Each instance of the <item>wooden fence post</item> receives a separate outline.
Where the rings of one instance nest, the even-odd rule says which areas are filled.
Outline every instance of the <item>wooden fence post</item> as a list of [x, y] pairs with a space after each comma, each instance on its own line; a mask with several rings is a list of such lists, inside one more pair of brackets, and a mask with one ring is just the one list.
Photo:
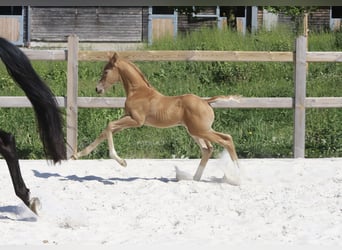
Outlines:
[[295, 83], [294, 116], [294, 158], [305, 158], [305, 109], [306, 87], [306, 63], [307, 43], [307, 39], [305, 36], [301, 36], [296, 39], [295, 67]]
[[77, 132], [78, 126], [77, 122], [78, 118], [78, 107], [77, 103], [78, 91], [78, 46], [79, 38], [75, 35], [70, 35], [68, 39], [67, 74], [67, 96], [66, 111], [67, 119], [66, 117], [67, 127], [66, 133], [68, 146], [67, 149], [67, 158], [69, 159], [73, 154], [73, 153], [77, 151]]

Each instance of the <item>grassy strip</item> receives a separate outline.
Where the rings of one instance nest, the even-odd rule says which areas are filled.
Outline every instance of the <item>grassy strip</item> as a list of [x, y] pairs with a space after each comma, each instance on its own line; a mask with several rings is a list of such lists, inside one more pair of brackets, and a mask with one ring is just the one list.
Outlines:
[[[240, 94], [246, 97], [293, 97], [293, 65], [289, 63], [253, 63], [215, 62], [139, 62], [138, 65], [150, 81], [158, 90], [167, 95], [178, 95], [186, 93], [192, 93], [202, 96], [209, 96], [225, 94]], [[216, 118], [213, 129], [233, 135], [239, 156], [244, 158], [265, 157], [292, 157], [293, 133], [293, 111], [286, 109], [215, 109]], [[188, 34], [180, 35], [177, 40], [169, 39], [161, 40], [146, 49], [161, 50], [239, 50], [262, 51], [293, 51], [295, 35], [284, 27], [271, 32], [262, 31], [244, 36], [235, 32], [205, 29]], [[114, 136], [116, 148], [120, 155], [126, 158], [159, 158], [184, 157], [197, 158], [201, 156], [198, 147], [187, 134], [184, 128], [180, 127], [166, 129], [142, 128], [125, 130]], [[342, 157], [342, 130], [341, 119], [342, 111], [338, 109], [307, 109], [306, 157]], [[33, 113], [31, 109], [2, 108], [0, 112], [0, 129], [15, 132], [20, 158], [38, 159], [43, 157], [43, 150], [36, 131]], [[341, 96], [342, 63], [311, 63], [309, 67], [307, 87], [307, 96]], [[123, 109], [79, 109], [79, 132], [78, 137], [79, 149], [89, 144], [106, 126], [109, 121], [117, 119], [123, 115]], [[64, 96], [66, 92], [66, 62], [33, 62], [35, 68], [42, 78], [46, 80], [56, 95]], [[79, 96], [98, 96], [93, 89], [101, 73], [104, 62], [79, 62]], [[342, 51], [341, 33], [320, 33], [309, 35], [309, 51]], [[1, 64], [0, 66], [0, 95], [24, 95], [20, 89], [14, 84]], [[103, 143], [87, 158], [108, 158], [107, 144]], [[117, 85], [105, 95], [108, 96], [124, 96], [123, 86]], [[215, 156], [223, 149], [215, 146]]]

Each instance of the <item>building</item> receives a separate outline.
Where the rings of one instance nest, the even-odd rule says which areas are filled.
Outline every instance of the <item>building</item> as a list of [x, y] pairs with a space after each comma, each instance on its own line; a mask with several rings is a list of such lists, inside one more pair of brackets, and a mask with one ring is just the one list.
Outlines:
[[[10, 40], [17, 45], [27, 46], [50, 43], [65, 43], [69, 34], [77, 34], [81, 42], [88, 43], [132, 44], [132, 46], [146, 42], [150, 43], [154, 40], [166, 35], [175, 36], [180, 33], [188, 32], [204, 26], [216, 26], [220, 28], [228, 27], [244, 33], [248, 31], [255, 31], [261, 27], [271, 28], [274, 24], [288, 22], [289, 18], [282, 15], [277, 16], [264, 11], [262, 7], [252, 6], [227, 6], [199, 7], [189, 10], [176, 10], [172, 7], [58, 7], [0, 6], [0, 35]], [[332, 7], [321, 7], [309, 17], [309, 29], [333, 30], [341, 27], [342, 10], [340, 5]]]

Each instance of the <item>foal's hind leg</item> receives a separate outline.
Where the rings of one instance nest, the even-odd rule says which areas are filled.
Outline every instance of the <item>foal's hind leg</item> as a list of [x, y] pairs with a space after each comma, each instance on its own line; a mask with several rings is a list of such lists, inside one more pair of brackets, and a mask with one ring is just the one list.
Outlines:
[[233, 173], [227, 173], [225, 171], [225, 177], [228, 182], [233, 185], [240, 185], [240, 179], [239, 175], [240, 169], [238, 162], [238, 157], [236, 152], [234, 143], [232, 138], [230, 135], [221, 133], [211, 130], [210, 132], [206, 133], [204, 137], [212, 142], [220, 144], [222, 146], [228, 151], [229, 155], [235, 166], [235, 169], [230, 169], [229, 172], [233, 171]]
[[199, 181], [200, 180], [206, 165], [213, 152], [213, 147], [210, 142], [197, 137], [193, 136], [194, 139], [200, 147], [201, 148], [201, 152], [202, 154], [200, 163], [195, 174], [193, 178], [195, 181]]
[[18, 160], [16, 149], [15, 139], [14, 136], [1, 130], [0, 131], [0, 152], [6, 160], [9, 170], [13, 185], [16, 194], [33, 212], [37, 213], [37, 207], [40, 203], [37, 197], [30, 200], [30, 194], [29, 190], [26, 186], [22, 177]]
[[238, 157], [236, 152], [234, 143], [232, 138], [230, 135], [217, 132], [212, 130], [204, 134], [203, 137], [204, 138], [214, 143], [217, 143], [224, 147], [228, 152], [231, 158], [236, 165], [238, 165]]

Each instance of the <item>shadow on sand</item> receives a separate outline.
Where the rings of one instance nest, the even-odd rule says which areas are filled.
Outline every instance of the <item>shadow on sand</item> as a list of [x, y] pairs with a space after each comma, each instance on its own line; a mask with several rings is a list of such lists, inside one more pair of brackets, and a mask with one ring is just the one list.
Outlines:
[[130, 182], [138, 180], [153, 181], [160, 181], [165, 183], [170, 182], [176, 182], [177, 180], [176, 178], [172, 179], [160, 177], [161, 178], [155, 178], [137, 177], [133, 177], [123, 178], [115, 177], [107, 179], [100, 177], [92, 175], [85, 176], [79, 177], [81, 176], [73, 175], [63, 176], [57, 173], [40, 172], [36, 170], [33, 170], [35, 177], [47, 179], [50, 178], [58, 178], [62, 181], [66, 181], [68, 180], [80, 182], [91, 181], [97, 181], [105, 185], [113, 185], [117, 182]]
[[8, 220], [17, 221], [36, 222], [38, 217], [23, 204], [22, 205], [14, 206], [0, 206], [0, 220]]

